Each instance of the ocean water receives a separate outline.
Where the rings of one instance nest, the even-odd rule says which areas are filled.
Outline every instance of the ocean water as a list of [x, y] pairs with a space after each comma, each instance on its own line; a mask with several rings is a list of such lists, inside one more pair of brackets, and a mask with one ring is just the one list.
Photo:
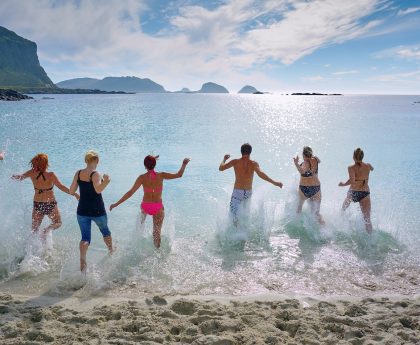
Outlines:
[[[347, 96], [337, 97], [260, 95], [138, 94], [134, 95], [57, 95], [48, 100], [36, 95], [33, 101], [0, 103], [0, 147], [7, 150], [7, 157], [0, 165], [0, 290], [23, 294], [88, 295], [201, 294], [243, 295], [261, 293], [288, 293], [304, 295], [335, 295], [416, 294], [420, 293], [420, 158], [420, 111], [419, 96]], [[112, 182], [103, 194], [107, 207], [125, 193], [144, 170], [142, 163], [144, 156], [151, 153], [161, 155], [156, 170], [174, 172], [178, 170], [184, 157], [192, 158], [183, 178], [165, 182], [163, 196], [166, 214], [161, 250], [155, 250], [152, 243], [150, 218], [142, 228], [139, 224], [139, 209], [142, 191], [108, 215], [110, 228], [118, 250], [111, 258], [107, 253], [99, 232], [94, 225], [92, 243], [88, 253], [89, 272], [83, 278], [78, 271], [80, 234], [76, 219], [77, 200], [59, 191], [55, 191], [63, 221], [62, 227], [53, 233], [44, 248], [30, 232], [33, 191], [31, 181], [17, 182], [10, 180], [11, 174], [27, 171], [30, 157], [39, 152], [49, 153], [50, 167], [65, 185], [69, 185], [76, 171], [84, 167], [83, 156], [88, 148], [100, 152], [99, 172], [110, 174]], [[218, 166], [224, 154], [239, 156], [240, 145], [249, 141], [253, 146], [252, 156], [269, 176], [285, 183], [282, 190], [255, 177], [251, 212], [236, 231], [229, 223], [228, 206], [234, 180], [233, 170], [218, 172]], [[347, 166], [352, 163], [352, 151], [359, 146], [365, 150], [365, 160], [374, 166], [370, 180], [374, 234], [369, 236], [365, 233], [358, 205], [353, 203], [344, 217], [339, 211], [348, 189], [338, 187], [338, 182], [347, 180]], [[296, 216], [296, 201], [299, 178], [292, 159], [306, 145], [310, 145], [321, 160], [319, 173], [323, 196], [321, 211], [326, 221], [326, 227], [319, 227], [305, 205], [303, 215]], [[238, 246], [237, 239], [246, 239], [245, 247]]]

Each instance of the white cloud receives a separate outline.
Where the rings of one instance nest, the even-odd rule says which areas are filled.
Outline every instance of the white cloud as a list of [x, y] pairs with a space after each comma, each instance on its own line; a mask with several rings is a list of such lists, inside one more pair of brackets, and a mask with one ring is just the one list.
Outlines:
[[404, 45], [400, 46], [394, 47], [377, 52], [373, 55], [373, 57], [378, 58], [398, 58], [402, 59], [413, 60], [420, 59], [420, 45], [413, 45], [405, 46]]
[[383, 0], [315, 0], [311, 1], [297, 0], [226, 0], [211, 9], [196, 5], [181, 5], [178, 12], [167, 20], [167, 27], [154, 35], [144, 33], [139, 19], [148, 9], [147, 0], [63, 0], [59, 2], [55, 0], [1, 0], [0, 5], [0, 24], [38, 43], [40, 59], [48, 64], [48, 72], [56, 82], [63, 77], [119, 75], [147, 76], [171, 88], [200, 86], [201, 82], [211, 80], [223, 82], [229, 79], [232, 87], [239, 87], [241, 83], [254, 83], [254, 79], [275, 86], [272, 77], [251, 69], [272, 61], [290, 64], [322, 47], [347, 41], [367, 33], [380, 22], [376, 20], [360, 22], [362, 19], [378, 10]]
[[399, 10], [397, 14], [398, 16], [402, 16], [414, 13], [420, 11], [420, 7], [411, 7], [413, 8], [408, 8], [404, 10]]
[[411, 58], [420, 59], [420, 50], [419, 48], [415, 48], [411, 49], [407, 48], [409, 49], [402, 49], [397, 51], [398, 56], [399, 56], [403, 58]]
[[368, 79], [371, 81], [390, 82], [403, 82], [416, 83], [420, 82], [420, 70], [416, 70], [412, 71], [399, 73], [387, 74], [380, 75], [376, 77]]
[[343, 75], [356, 74], [361, 73], [357, 70], [350, 70], [346, 71], [340, 71], [332, 73], [334, 75]]

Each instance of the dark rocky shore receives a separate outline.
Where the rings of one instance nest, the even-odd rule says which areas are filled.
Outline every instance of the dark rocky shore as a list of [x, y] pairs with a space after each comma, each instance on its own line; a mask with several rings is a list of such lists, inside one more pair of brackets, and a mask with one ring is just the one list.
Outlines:
[[4, 89], [0, 89], [0, 100], [5, 101], [17, 101], [29, 99], [33, 99], [32, 97], [25, 95], [13, 90]]

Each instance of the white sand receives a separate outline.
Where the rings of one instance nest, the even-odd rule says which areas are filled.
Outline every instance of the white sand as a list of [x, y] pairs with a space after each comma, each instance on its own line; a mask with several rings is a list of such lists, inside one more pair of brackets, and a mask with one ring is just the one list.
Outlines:
[[145, 299], [103, 298], [80, 299], [72, 297], [65, 299], [46, 297], [29, 297], [0, 294], [0, 344], [45, 344], [180, 344], [213, 345], [250, 344], [361, 344], [420, 344], [420, 298], [386, 297], [347, 300], [341, 299], [322, 301], [308, 298], [299, 300], [280, 296], [253, 296], [244, 298], [220, 297], [212, 300], [208, 297], [191, 296], [187, 298], [171, 297], [167, 299], [157, 296]]

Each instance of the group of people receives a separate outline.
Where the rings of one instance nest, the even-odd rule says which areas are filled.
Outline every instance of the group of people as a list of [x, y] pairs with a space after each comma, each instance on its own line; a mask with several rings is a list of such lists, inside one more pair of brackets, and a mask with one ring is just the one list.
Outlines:
[[[54, 186], [66, 193], [73, 196], [78, 200], [77, 219], [81, 231], [80, 252], [80, 268], [83, 273], [87, 267], [86, 255], [91, 241], [91, 227], [92, 221], [98, 226], [104, 241], [110, 253], [114, 251], [111, 233], [108, 227], [107, 214], [102, 196], [102, 192], [106, 189], [111, 180], [107, 174], [100, 174], [97, 170], [99, 162], [99, 155], [93, 151], [88, 151], [85, 155], [86, 167], [77, 171], [69, 188], [63, 185], [54, 173], [48, 171], [48, 155], [44, 153], [37, 154], [30, 162], [31, 169], [20, 175], [12, 175], [13, 179], [18, 180], [31, 179], [35, 190], [32, 217], [32, 232], [39, 232], [39, 228], [45, 216], [52, 221], [41, 233], [41, 237], [45, 238], [50, 231], [57, 229], [61, 226], [61, 217], [54, 194]], [[167, 180], [181, 178], [190, 160], [188, 157], [184, 159], [180, 168], [177, 173], [156, 172], [155, 167], [159, 156], [148, 155], [143, 159], [146, 172], [138, 177], [129, 191], [124, 194], [117, 202], [110, 205], [110, 211], [122, 204], [131, 197], [142, 185], [144, 194], [140, 208], [142, 224], [148, 215], [153, 216], [153, 239], [155, 247], [159, 249], [161, 242], [161, 233], [164, 217], [164, 208], [162, 200], [163, 182]], [[225, 155], [219, 167], [220, 172], [234, 167], [235, 181], [230, 203], [230, 213], [235, 226], [241, 211], [245, 209], [252, 195], [252, 188], [254, 173], [264, 180], [282, 189], [283, 184], [270, 178], [267, 174], [262, 171], [258, 163], [250, 158], [253, 147], [247, 143], [241, 146], [241, 158], [229, 160], [231, 155]], [[374, 169], [371, 165], [363, 162], [363, 151], [359, 148], [354, 151], [353, 157], [355, 164], [348, 168], [349, 177], [346, 182], [340, 182], [338, 186], [351, 186], [342, 207], [343, 211], [353, 202], [359, 202], [363, 215], [366, 229], [369, 233], [373, 230], [370, 218], [369, 173]], [[300, 176], [299, 193], [300, 197], [297, 212], [301, 213], [303, 204], [307, 200], [320, 224], [324, 224], [324, 220], [320, 213], [321, 195], [321, 189], [318, 174], [319, 158], [313, 155], [311, 147], [303, 147], [303, 162], [299, 163], [299, 156], [293, 159]], [[4, 153], [0, 151], [0, 159], [4, 159]]]

